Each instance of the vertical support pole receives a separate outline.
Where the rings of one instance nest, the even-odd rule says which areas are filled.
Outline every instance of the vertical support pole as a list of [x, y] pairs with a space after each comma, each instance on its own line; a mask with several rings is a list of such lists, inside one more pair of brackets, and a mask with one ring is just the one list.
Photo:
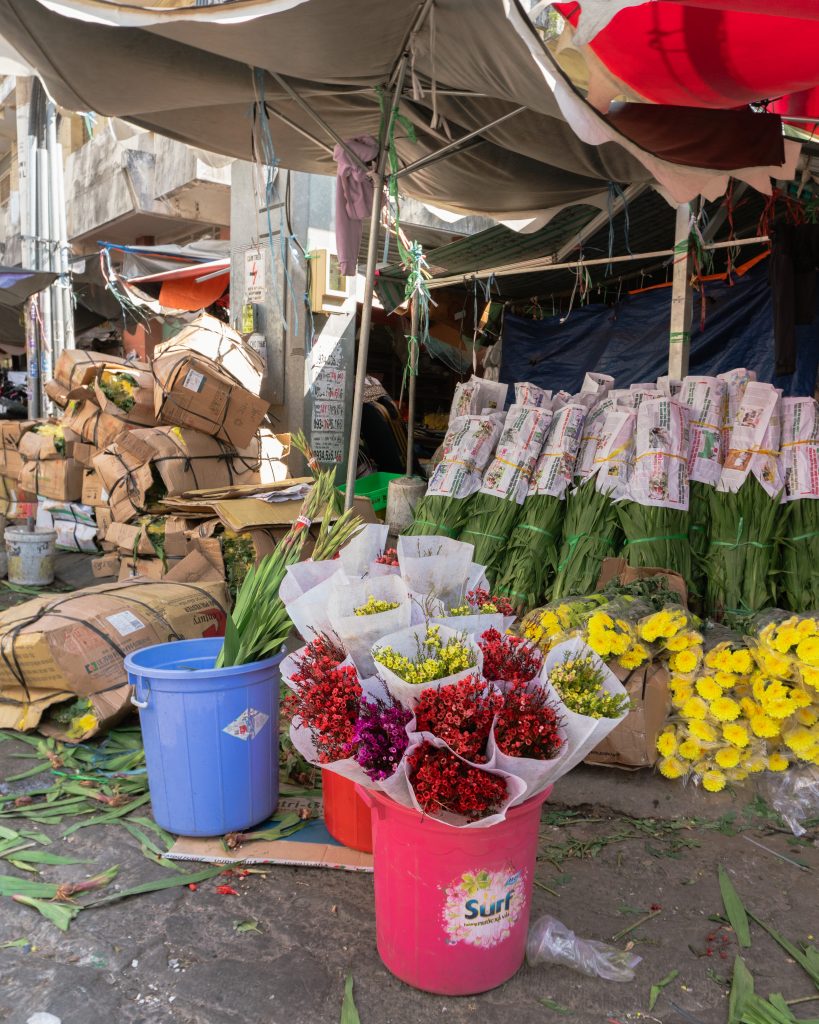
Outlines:
[[[65, 281], [62, 268], [63, 249], [59, 226], [60, 217], [59, 200], [59, 179], [62, 169], [58, 165], [57, 120], [56, 105], [49, 99], [46, 110], [46, 146], [49, 168], [48, 178], [49, 216], [50, 233], [49, 242], [51, 269], [61, 275], [51, 288], [52, 322], [52, 362], [49, 377], [44, 377], [42, 382], [44, 386], [53, 374], [54, 367], [61, 352], [65, 347], [65, 308], [63, 294]], [[44, 395], [44, 408], [48, 409], [48, 397]]]
[[[52, 238], [50, 216], [50, 164], [48, 150], [40, 147], [37, 151], [38, 167], [38, 227], [40, 258], [39, 269], [51, 271], [53, 267], [51, 245]], [[49, 287], [40, 292], [41, 300], [40, 304], [42, 323], [39, 375], [40, 401], [41, 414], [47, 410], [48, 399], [44, 391], [44, 385], [51, 378], [53, 370], [53, 355], [54, 331], [52, 301], [53, 288]]]
[[692, 261], [689, 249], [690, 206], [686, 203], [678, 206], [676, 211], [674, 257], [670, 324], [668, 373], [671, 380], [681, 380], [688, 374], [693, 303], [693, 295], [691, 285]]
[[[415, 373], [408, 373], [408, 406], [407, 429], [407, 453], [406, 476], [410, 478], [413, 474], [414, 460], [414, 430], [416, 410], [416, 387], [417, 377]], [[420, 310], [418, 300], [414, 297], [411, 301], [411, 314], [410, 341], [408, 349], [408, 361], [412, 360], [418, 349], [417, 339], [419, 326]]]
[[389, 110], [383, 120], [379, 141], [379, 154], [373, 192], [373, 200], [368, 243], [368, 250], [359, 338], [346, 478], [345, 509], [352, 508], [358, 460], [358, 449], [360, 440], [365, 379], [367, 367], [378, 240], [390, 135], [401, 97], [408, 59], [408, 53], [404, 53], [400, 59], [394, 92], [392, 96]]
[[[34, 270], [39, 269], [37, 182], [38, 163], [36, 138], [28, 133], [20, 144], [21, 168], [23, 164], [22, 152], [25, 152], [25, 181], [21, 178], [21, 230], [23, 234], [23, 267]], [[40, 357], [37, 324], [31, 309], [36, 297], [30, 297], [26, 302], [25, 330], [26, 340], [28, 418], [35, 419], [40, 417]], [[28, 128], [28, 114], [24, 120]]]

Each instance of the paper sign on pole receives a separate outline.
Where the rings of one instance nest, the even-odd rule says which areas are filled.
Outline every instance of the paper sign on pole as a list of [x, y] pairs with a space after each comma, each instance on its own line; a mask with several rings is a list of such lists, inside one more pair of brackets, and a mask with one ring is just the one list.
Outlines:
[[259, 303], [264, 301], [266, 274], [266, 251], [261, 248], [252, 248], [245, 251], [245, 301], [249, 303]]

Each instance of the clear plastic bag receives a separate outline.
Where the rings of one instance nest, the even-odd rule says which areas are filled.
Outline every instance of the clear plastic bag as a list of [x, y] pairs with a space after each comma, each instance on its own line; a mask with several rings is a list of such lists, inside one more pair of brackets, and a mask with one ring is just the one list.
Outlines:
[[789, 769], [786, 773], [769, 774], [762, 783], [763, 794], [791, 830], [795, 836], [800, 837], [806, 833], [803, 823], [811, 819], [819, 818], [819, 767], [812, 765]]
[[566, 926], [551, 916], [540, 917], [531, 927], [527, 941], [527, 962], [530, 967], [545, 964], [557, 964], [569, 967], [589, 976], [617, 982], [627, 982], [634, 979], [634, 968], [641, 962], [641, 957], [594, 940], [581, 939]]

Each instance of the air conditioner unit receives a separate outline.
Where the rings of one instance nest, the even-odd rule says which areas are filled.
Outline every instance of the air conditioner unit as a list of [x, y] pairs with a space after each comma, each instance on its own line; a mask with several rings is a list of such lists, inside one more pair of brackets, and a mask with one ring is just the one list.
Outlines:
[[311, 251], [309, 260], [311, 284], [310, 288], [311, 310], [316, 313], [341, 312], [349, 294], [349, 279], [341, 273], [337, 255], [325, 249]]

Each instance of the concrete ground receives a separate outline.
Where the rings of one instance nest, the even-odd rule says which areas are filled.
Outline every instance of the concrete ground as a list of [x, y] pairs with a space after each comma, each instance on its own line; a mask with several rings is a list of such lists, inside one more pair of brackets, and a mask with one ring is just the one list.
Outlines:
[[[331, 1024], [339, 1022], [345, 976], [352, 975], [361, 1024], [415, 1024], [432, 1021], [522, 1024], [564, 1019], [583, 1024], [629, 1024], [635, 1020], [720, 1024], [727, 1020], [727, 982], [737, 947], [733, 934], [711, 918], [722, 913], [716, 866], [723, 863], [750, 910], [794, 941], [810, 941], [819, 928], [816, 832], [797, 843], [753, 789], [711, 796], [667, 782], [649, 772], [631, 774], [583, 767], [562, 780], [543, 813], [532, 918], [552, 914], [582, 936], [606, 941], [632, 927], [619, 941], [643, 958], [633, 982], [621, 984], [590, 978], [561, 966], [524, 967], [509, 983], [484, 995], [454, 999], [428, 995], [405, 986], [386, 971], [376, 952], [372, 876], [327, 870], [272, 867], [244, 877], [217, 877], [192, 890], [176, 887], [81, 913], [64, 934], [30, 908], [0, 897], [0, 1019], [8, 1024], [55, 1024], [48, 1013], [64, 1024]], [[48, 850], [89, 860], [84, 865], [42, 867], [43, 881], [75, 880], [119, 864], [116, 886], [127, 887], [171, 873], [146, 859], [132, 835], [116, 824], [91, 826], [61, 840], [70, 818], [58, 826], [38, 826], [55, 840]], [[805, 973], [759, 927], [752, 925], [752, 948], [743, 952], [761, 994], [781, 991], [787, 1000], [817, 999], [792, 1008], [799, 1018], [819, 1017], [819, 995]], [[0, 743], [0, 781], [32, 764], [14, 756], [29, 749], [15, 739]], [[679, 972], [663, 989], [650, 1012], [649, 989], [673, 971]], [[42, 779], [12, 783], [12, 792], [37, 788]], [[215, 887], [227, 881], [240, 895], [219, 895]], [[0, 873], [24, 876], [0, 859]], [[778, 858], [775, 853], [804, 862], [809, 871]], [[18, 829], [24, 823], [4, 817], [1, 824]], [[28, 945], [2, 948], [20, 938]]]

